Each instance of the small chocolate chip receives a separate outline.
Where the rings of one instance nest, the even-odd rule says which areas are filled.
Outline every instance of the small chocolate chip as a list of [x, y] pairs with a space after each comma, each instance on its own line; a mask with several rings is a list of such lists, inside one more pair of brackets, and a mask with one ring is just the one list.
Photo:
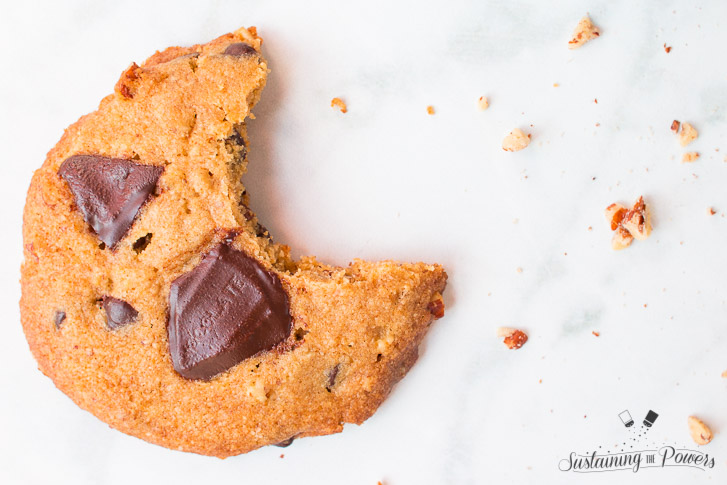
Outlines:
[[336, 364], [333, 368], [328, 371], [327, 371], [326, 375], [328, 379], [327, 381], [326, 390], [331, 393], [331, 389], [335, 384], [337, 375], [338, 375], [340, 368], [340, 364]]
[[66, 314], [65, 312], [57, 309], [54, 315], [54, 323], [56, 328], [59, 329], [66, 318]]
[[274, 446], [283, 448], [287, 447], [291, 445], [295, 439], [295, 436], [293, 436], [281, 442], [274, 444]]
[[257, 51], [250, 45], [246, 43], [242, 42], [240, 43], [235, 43], [230, 45], [225, 49], [224, 54], [227, 55], [240, 57], [241, 56], [248, 56], [257, 55]]
[[59, 175], [66, 180], [73, 194], [76, 204], [84, 219], [105, 245], [113, 249], [129, 230], [140, 209], [155, 191], [157, 182], [164, 169], [159, 166], [138, 164], [126, 159], [111, 158], [95, 155], [74, 155], [65, 160], [60, 166]]
[[133, 243], [132, 248], [138, 255], [145, 250], [151, 241], [153, 234], [148, 232], [146, 235], [138, 239]]
[[262, 351], [270, 350], [290, 335], [292, 324], [287, 295], [278, 276], [264, 267], [244, 252], [234, 249], [227, 243], [221, 243], [214, 247], [193, 270], [179, 277], [172, 283], [169, 296], [169, 319], [168, 328], [169, 348], [174, 369], [182, 376], [189, 379], [207, 380]]
[[135, 321], [139, 313], [128, 303], [122, 300], [108, 296], [104, 296], [102, 299], [102, 304], [107, 316], [107, 325], [110, 330], [115, 330]]

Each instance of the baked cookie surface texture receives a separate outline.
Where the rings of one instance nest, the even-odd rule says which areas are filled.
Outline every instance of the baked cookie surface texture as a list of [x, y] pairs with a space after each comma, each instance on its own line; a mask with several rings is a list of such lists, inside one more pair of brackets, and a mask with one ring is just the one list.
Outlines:
[[287, 246], [276, 244], [248, 207], [248, 196], [241, 179], [246, 169], [248, 150], [245, 122], [265, 85], [268, 69], [255, 28], [229, 33], [204, 45], [168, 48], [127, 69], [98, 109], [71, 125], [32, 178], [24, 212], [21, 317], [25, 335], [42, 372], [77, 404], [118, 430], [168, 448], [222, 457], [244, 453], [268, 444], [288, 444], [292, 438], [341, 432], [345, 423], [363, 423], [416, 361], [419, 344], [433, 319], [444, 314], [441, 295], [446, 283], [446, 272], [437, 264], [355, 261], [346, 267], [327, 266], [310, 257], [292, 260]]

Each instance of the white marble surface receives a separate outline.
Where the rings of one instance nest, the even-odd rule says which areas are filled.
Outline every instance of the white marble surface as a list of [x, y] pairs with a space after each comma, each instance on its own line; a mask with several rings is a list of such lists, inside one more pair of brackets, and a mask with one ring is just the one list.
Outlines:
[[[537, 1], [477, 2], [246, 2], [236, 1], [104, 2], [92, 1], [1, 2], [0, 35], [5, 62], [0, 82], [0, 145], [3, 150], [1, 303], [4, 319], [0, 343], [0, 473], [1, 483], [145, 484], [150, 483], [284, 483], [388, 485], [460, 483], [725, 483], [727, 479], [727, 380], [719, 376], [727, 367], [727, 162], [727, 62], [727, 3], [721, 0], [694, 2]], [[252, 147], [248, 184], [254, 209], [278, 240], [289, 243], [296, 255], [315, 254], [325, 261], [344, 264], [354, 257], [438, 261], [448, 269], [447, 316], [433, 326], [416, 365], [371, 420], [334, 436], [300, 440], [288, 449], [269, 448], [224, 461], [166, 450], [118, 433], [77, 407], [37, 371], [22, 334], [18, 316], [21, 212], [30, 175], [69, 124], [96, 106], [126, 66], [168, 45], [202, 42], [242, 25], [258, 25], [272, 72], [251, 126]], [[639, 422], [650, 408], [661, 414], [650, 438], [696, 448], [687, 435], [686, 417], [695, 413], [710, 423], [717, 437], [701, 450], [716, 458], [713, 470], [671, 468], [578, 475], [558, 470], [558, 462], [572, 451], [612, 448], [630, 436], [616, 416], [626, 408]], [[602, 208], [614, 201], [629, 203], [642, 193], [653, 207], [653, 237], [622, 252], [612, 251]], [[674, 118], [694, 123], [701, 137], [688, 148], [703, 154], [694, 165], [680, 164], [682, 149], [668, 127]], [[603, 35], [578, 51], [565, 46], [576, 22], [588, 11]], [[508, 351], [494, 335], [501, 325], [526, 328], [531, 340], [519, 351]], [[499, 148], [503, 135], [516, 126], [533, 134], [531, 147], [514, 155]], [[328, 105], [334, 95], [346, 99], [350, 111], [343, 116]], [[475, 101], [482, 95], [490, 97], [490, 110], [478, 112]]]

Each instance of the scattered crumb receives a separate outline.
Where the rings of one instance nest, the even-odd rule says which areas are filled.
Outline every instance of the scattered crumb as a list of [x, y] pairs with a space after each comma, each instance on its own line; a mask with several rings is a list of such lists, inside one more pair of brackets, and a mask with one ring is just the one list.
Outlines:
[[727, 378], [727, 370], [726, 370], [722, 372], [721, 377], [723, 378]]
[[284, 458], [284, 454], [281, 454], [280, 457], [282, 460]]
[[553, 87], [557, 88], [558, 87], [560, 86], [559, 83], [553, 83]]
[[594, 98], [594, 103], [597, 104], [598, 104], [598, 102], [597, 98]]
[[600, 31], [592, 22], [588, 15], [585, 15], [579, 22], [574, 31], [572, 39], [568, 43], [570, 49], [578, 48], [587, 42], [600, 36]]
[[597, 337], [600, 337], [600, 332], [594, 331], [592, 331], [592, 334]]
[[592, 226], [590, 226], [586, 229], [589, 231], [592, 231]]
[[542, 384], [542, 379], [539, 379], [539, 384]]
[[522, 130], [516, 128], [509, 133], [503, 140], [502, 145], [503, 150], [512, 152], [521, 150], [525, 148], [529, 145], [531, 138], [530, 134], [526, 135]]
[[693, 416], [688, 417], [688, 425], [691, 437], [698, 445], [705, 445], [709, 443], [713, 438], [713, 434], [711, 430], [703, 421]]
[[671, 125], [671, 131], [676, 134], [677, 133], [679, 132], [680, 124], [681, 123], [677, 120], [673, 120], [672, 124]]
[[427, 112], [429, 115], [433, 115], [435, 114], [435, 110], [434, 110], [433, 106], [429, 105], [431, 106], [427, 106]]
[[691, 163], [697, 160], [700, 156], [698, 152], [688, 152], [683, 155], [682, 160], [683, 163]]
[[605, 210], [605, 216], [610, 225], [611, 229], [614, 233], [612, 240], [612, 248], [615, 250], [620, 250], [627, 247], [632, 243], [634, 238], [638, 240], [644, 240], [649, 237], [651, 230], [651, 220], [650, 211], [648, 207], [641, 196], [630, 210], [616, 203], [609, 205]]
[[511, 328], [505, 327], [499, 327], [497, 330], [497, 336], [503, 338], [504, 338], [504, 344], [510, 349], [518, 349], [522, 347], [528, 340], [528, 336], [522, 331], [518, 329]]
[[483, 96], [481, 96], [478, 100], [478, 106], [480, 110], [486, 110], [489, 106], [488, 98]]
[[337, 97], [336, 97], [331, 100], [331, 107], [335, 107], [339, 109], [342, 113], [346, 113], [347, 111], [347, 107], [345, 102], [341, 99]]
[[600, 126], [600, 122], [595, 123], [595, 126], [598, 127]]
[[711, 207], [710, 206], [707, 210], [707, 214], [711, 216], [716, 214], [716, 211]]
[[671, 46], [667, 46], [665, 42], [664, 45], [664, 49], [667, 54], [670, 53], [670, 52], [672, 48]]
[[681, 146], [686, 146], [698, 137], [698, 133], [696, 129], [690, 124], [686, 122], [681, 124], [681, 130], [679, 136]]
[[524, 270], [520, 267], [519, 267], [515, 270], [519, 273], [522, 273], [523, 271]]

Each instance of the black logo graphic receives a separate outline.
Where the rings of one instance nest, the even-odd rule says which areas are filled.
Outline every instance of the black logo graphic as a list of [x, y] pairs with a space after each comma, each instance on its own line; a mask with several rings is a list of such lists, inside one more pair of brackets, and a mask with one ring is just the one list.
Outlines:
[[675, 443], [659, 443], [649, 438], [649, 432], [659, 415], [652, 410], [648, 411], [642, 425], [636, 428], [635, 423], [629, 411], [625, 410], [617, 415], [628, 431], [628, 437], [620, 444], [616, 444], [613, 451], [606, 451], [609, 447], [605, 445], [598, 446], [595, 450], [583, 453], [571, 452], [568, 457], [560, 460], [558, 466], [561, 471], [568, 472], [582, 473], [629, 470], [635, 473], [644, 468], [691, 467], [704, 471], [709, 468], [713, 468], [715, 464], [715, 458], [706, 453], [680, 446]]

